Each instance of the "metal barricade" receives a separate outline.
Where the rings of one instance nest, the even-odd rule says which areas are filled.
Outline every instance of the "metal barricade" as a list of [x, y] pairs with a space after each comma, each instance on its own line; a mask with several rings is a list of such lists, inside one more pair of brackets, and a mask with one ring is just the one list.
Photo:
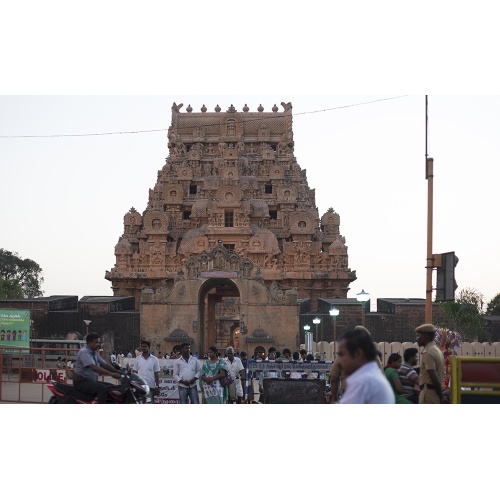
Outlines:
[[7, 403], [46, 403], [52, 395], [46, 385], [54, 381], [66, 383], [71, 379], [73, 370], [68, 364], [73, 364], [79, 349], [71, 348], [38, 348], [0, 347], [0, 401]]

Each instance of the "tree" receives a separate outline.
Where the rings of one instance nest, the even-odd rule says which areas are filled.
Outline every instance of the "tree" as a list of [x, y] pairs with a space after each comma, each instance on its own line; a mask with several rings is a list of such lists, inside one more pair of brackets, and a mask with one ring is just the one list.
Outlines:
[[486, 314], [490, 316], [500, 316], [500, 293], [499, 293], [488, 303], [487, 307]]
[[447, 321], [451, 323], [451, 329], [460, 334], [463, 341], [472, 341], [487, 342], [491, 340], [491, 335], [484, 325], [483, 312], [484, 314], [484, 298], [482, 294], [471, 288], [466, 288], [460, 292], [458, 297], [455, 301], [439, 303], [439, 306], [443, 312]]
[[41, 267], [33, 260], [20, 258], [18, 254], [2, 249], [0, 251], [0, 298], [5, 299], [30, 298], [38, 297], [43, 294], [41, 287], [43, 280]]
[[23, 297], [22, 289], [19, 283], [14, 281], [9, 281], [0, 276], [0, 298], [5, 299], [12, 299], [19, 298]]

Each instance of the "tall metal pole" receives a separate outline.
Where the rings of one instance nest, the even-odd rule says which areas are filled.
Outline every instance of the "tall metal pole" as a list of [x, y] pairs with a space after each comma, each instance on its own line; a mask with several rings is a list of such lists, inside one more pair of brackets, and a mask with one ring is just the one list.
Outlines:
[[334, 347], [333, 358], [335, 361], [336, 357], [336, 316], [334, 316], [333, 319], [333, 337]]
[[336, 357], [336, 324], [337, 316], [338, 316], [340, 312], [337, 308], [333, 307], [331, 308], [329, 312], [333, 322], [333, 341], [334, 345], [333, 352], [333, 358], [335, 361]]
[[432, 323], [432, 275], [434, 264], [432, 249], [433, 243], [433, 182], [434, 176], [433, 163], [433, 159], [428, 157], [428, 96], [426, 96], [426, 114], [425, 125], [426, 137], [425, 141], [426, 145], [426, 178], [428, 182], [428, 198], [427, 221], [427, 254], [426, 277], [426, 297], [425, 320], [426, 323]]
[[428, 149], [428, 97], [426, 94], [425, 99], [425, 147], [426, 167], [426, 180], [427, 178], [427, 169]]
[[426, 323], [432, 323], [432, 276], [434, 261], [432, 252], [433, 236], [433, 177], [434, 179], [433, 170], [433, 158], [427, 158], [428, 188], [428, 210], [427, 233], [427, 255], [426, 278], [426, 300], [425, 319]]
[[319, 340], [318, 335], [318, 326], [321, 322], [321, 320], [320, 318], [316, 316], [313, 320], [314, 325], [315, 323], [316, 329], [316, 335], [315, 339], [316, 343], [316, 349], [317, 351], [318, 347], [317, 345]]
[[306, 324], [303, 328], [304, 328], [305, 334], [305, 346], [307, 353], [308, 354], [312, 354], [312, 335], [313, 335], [310, 331], [310, 326]]

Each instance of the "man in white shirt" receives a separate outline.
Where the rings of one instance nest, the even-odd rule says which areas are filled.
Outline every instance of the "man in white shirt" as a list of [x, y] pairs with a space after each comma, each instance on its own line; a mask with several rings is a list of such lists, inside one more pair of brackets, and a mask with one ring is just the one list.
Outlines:
[[237, 404], [241, 404], [243, 395], [243, 391], [241, 379], [245, 377], [245, 370], [243, 366], [242, 362], [240, 358], [234, 356], [234, 348], [229, 346], [226, 350], [226, 356], [225, 360], [230, 372], [233, 377], [234, 381], [229, 387], [229, 396], [228, 403], [233, 403], [235, 400]]
[[158, 359], [150, 353], [150, 341], [142, 341], [140, 347], [141, 355], [134, 359], [134, 370], [139, 376], [143, 378], [150, 388], [151, 403], [154, 404], [154, 396], [159, 394], [159, 376], [160, 368]]
[[395, 398], [394, 393], [387, 379], [380, 369], [377, 359], [377, 354], [375, 346], [369, 333], [360, 329], [354, 329], [346, 332], [340, 336], [338, 352], [339, 364], [346, 378], [346, 389], [339, 404], [395, 404]]
[[180, 402], [180, 404], [187, 404], [189, 398], [191, 404], [199, 404], [199, 400], [197, 382], [201, 374], [197, 358], [190, 355], [190, 343], [186, 342], [181, 344], [181, 356], [175, 361], [173, 370], [174, 378], [178, 383], [178, 387]]

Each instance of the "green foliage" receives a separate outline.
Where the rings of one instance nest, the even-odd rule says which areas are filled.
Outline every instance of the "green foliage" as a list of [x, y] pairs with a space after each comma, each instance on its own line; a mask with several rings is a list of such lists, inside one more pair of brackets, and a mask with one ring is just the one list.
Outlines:
[[488, 303], [486, 311], [486, 314], [490, 316], [500, 316], [500, 293], [499, 293]]
[[18, 254], [0, 248], [0, 299], [32, 298], [41, 296], [43, 292], [40, 288], [43, 282], [42, 271], [41, 267], [33, 260], [20, 258]]
[[5, 280], [4, 278], [0, 276], [0, 298], [5, 299], [12, 299], [19, 298], [23, 296], [22, 288], [18, 282]]
[[484, 303], [484, 298], [482, 294], [473, 289], [468, 288], [461, 291], [457, 299], [452, 302], [445, 302], [438, 304], [444, 314], [446, 319], [450, 324], [448, 327], [461, 335], [463, 341], [472, 342], [472, 341], [487, 342], [491, 341], [491, 337], [489, 331], [485, 328], [483, 319]]
[[476, 341], [483, 342], [491, 340], [489, 331], [485, 328], [483, 319], [484, 305], [484, 298], [482, 294], [473, 289], [468, 288], [461, 291], [457, 299], [453, 302], [440, 303], [440, 307], [443, 311], [446, 318], [452, 325], [453, 330], [461, 334], [463, 341]]

